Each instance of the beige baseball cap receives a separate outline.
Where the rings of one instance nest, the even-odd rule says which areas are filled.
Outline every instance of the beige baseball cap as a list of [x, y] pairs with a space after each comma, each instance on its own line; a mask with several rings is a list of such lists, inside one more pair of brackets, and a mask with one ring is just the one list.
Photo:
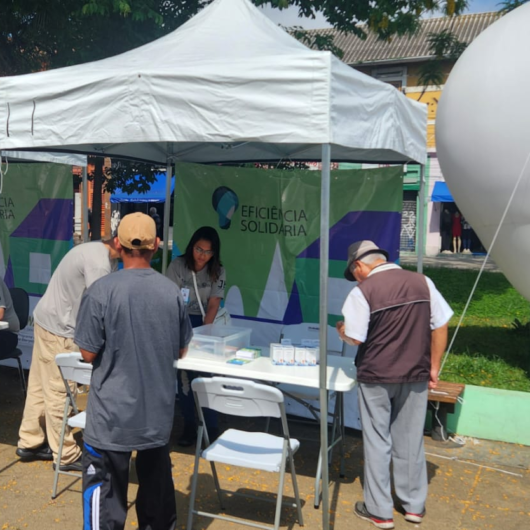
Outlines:
[[350, 245], [348, 249], [348, 261], [347, 266], [344, 272], [344, 277], [350, 281], [356, 281], [350, 269], [351, 265], [358, 260], [369, 254], [378, 253], [385, 255], [388, 260], [389, 255], [387, 251], [380, 248], [373, 242], [369, 240], [361, 240], [363, 241], [358, 241]]
[[156, 226], [154, 220], [149, 216], [140, 212], [136, 212], [123, 217], [118, 227], [117, 236], [120, 243], [123, 247], [130, 249], [135, 249], [140, 250], [145, 249], [154, 250], [156, 241]]

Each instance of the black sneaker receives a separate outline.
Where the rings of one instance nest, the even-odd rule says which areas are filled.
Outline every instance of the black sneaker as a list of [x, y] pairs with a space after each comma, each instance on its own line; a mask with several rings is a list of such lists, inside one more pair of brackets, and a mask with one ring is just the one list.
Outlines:
[[195, 426], [190, 424], [185, 424], [183, 431], [177, 443], [181, 447], [190, 447], [196, 443], [197, 435], [197, 431]]
[[388, 519], [377, 516], [369, 513], [364, 503], [360, 501], [356, 502], [355, 509], [355, 514], [359, 517], [371, 523], [378, 528], [383, 529], [394, 529], [394, 524], [393, 519]]
[[[83, 469], [82, 464], [82, 457], [79, 457], [77, 460], [69, 464], [65, 464], [60, 466], [60, 471], [67, 471], [82, 472]], [[56, 463], [53, 463], [53, 470], [55, 471], [56, 467]]]
[[406, 512], [405, 516], [405, 520], [416, 524], [421, 524], [426, 514], [426, 510], [424, 509], [422, 513], [416, 514], [417, 513]]
[[16, 455], [20, 457], [23, 462], [28, 462], [40, 460], [43, 461], [49, 461], [53, 460], [53, 455], [51, 450], [47, 444], [45, 444], [35, 449], [20, 448], [20, 447], [16, 449]]

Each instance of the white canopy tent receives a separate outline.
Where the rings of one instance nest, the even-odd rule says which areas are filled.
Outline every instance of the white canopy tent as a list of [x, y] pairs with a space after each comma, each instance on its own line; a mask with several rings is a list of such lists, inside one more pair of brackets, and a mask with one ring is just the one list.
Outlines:
[[[320, 343], [327, 344], [327, 298], [330, 160], [381, 163], [426, 163], [426, 107], [407, 98], [393, 87], [362, 74], [344, 64], [330, 53], [310, 50], [273, 23], [247, 0], [216, 0], [175, 32], [135, 50], [101, 61], [28, 75], [2, 78], [0, 82], [0, 148], [71, 152], [165, 163], [170, 176], [174, 160], [203, 163], [289, 160], [322, 160], [320, 284]], [[321, 357], [322, 446], [327, 447], [327, 407], [325, 386], [326, 356]], [[327, 452], [323, 454], [323, 528], [329, 527], [329, 513]], [[166, 208], [164, 219], [164, 238], [167, 242], [169, 212]], [[424, 204], [422, 173], [419, 201]], [[423, 226], [420, 207], [419, 228]], [[418, 248], [420, 263], [422, 244]]]

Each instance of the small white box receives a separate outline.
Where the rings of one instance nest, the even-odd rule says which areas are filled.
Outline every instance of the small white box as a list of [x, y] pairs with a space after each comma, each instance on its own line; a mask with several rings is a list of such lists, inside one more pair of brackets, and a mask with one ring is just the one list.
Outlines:
[[286, 366], [287, 365], [293, 366], [296, 365], [295, 354], [295, 346], [283, 345], [283, 355], [285, 362]]
[[307, 365], [307, 348], [303, 347], [296, 347], [295, 350], [295, 357], [296, 365], [300, 366], [304, 366]]
[[314, 366], [319, 364], [319, 355], [320, 351], [319, 348], [306, 348], [306, 365], [309, 366]]
[[283, 354], [284, 345], [277, 343], [270, 343], [270, 353], [271, 363], [279, 365], [285, 365], [284, 352]]

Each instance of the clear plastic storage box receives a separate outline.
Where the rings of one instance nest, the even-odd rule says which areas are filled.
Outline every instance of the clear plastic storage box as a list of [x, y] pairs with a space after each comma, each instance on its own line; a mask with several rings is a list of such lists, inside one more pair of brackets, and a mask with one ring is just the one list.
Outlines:
[[197, 358], [202, 358], [217, 361], [224, 361], [235, 355], [236, 351], [241, 348], [250, 346], [250, 341], [251, 329], [239, 327], [210, 324], [198, 327], [193, 330], [194, 334], [189, 346], [187, 355]]

